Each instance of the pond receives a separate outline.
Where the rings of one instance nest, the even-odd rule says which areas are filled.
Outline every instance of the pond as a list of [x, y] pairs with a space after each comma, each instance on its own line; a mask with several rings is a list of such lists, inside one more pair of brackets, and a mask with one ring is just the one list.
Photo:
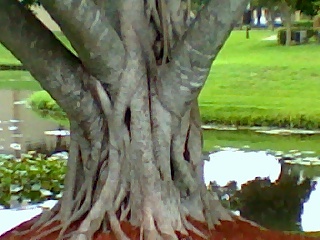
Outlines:
[[308, 132], [305, 134], [277, 135], [261, 133], [254, 130], [203, 130], [204, 140], [204, 151], [210, 151], [215, 149], [215, 146], [228, 147], [245, 148], [249, 148], [255, 150], [264, 150], [269, 149], [283, 151], [287, 152], [295, 149], [301, 151], [315, 151], [315, 153], [320, 155], [320, 134], [308, 134]]
[[[204, 176], [206, 184], [209, 185], [211, 180], [216, 182], [212, 187], [230, 185], [227, 187], [217, 189], [218, 196], [221, 192], [221, 199], [232, 205], [238, 210], [240, 205], [241, 215], [260, 224], [265, 227], [277, 230], [304, 231], [320, 231], [320, 167], [308, 167], [281, 163], [273, 156], [263, 151], [259, 151], [255, 152], [251, 151], [247, 152], [234, 149], [230, 149], [210, 154], [210, 161], [205, 161]], [[239, 192], [235, 194], [234, 184], [227, 184], [231, 181], [235, 181]], [[269, 178], [270, 182], [264, 178]], [[248, 185], [247, 181], [252, 181]], [[258, 176], [263, 179], [257, 179]]]
[[[264, 226], [281, 230], [289, 230], [320, 231], [320, 209], [319, 205], [320, 199], [320, 166], [298, 166], [279, 161], [274, 155], [268, 154], [271, 150], [265, 151], [268, 149], [287, 152], [291, 150], [298, 151], [308, 151], [315, 156], [320, 155], [320, 135], [314, 135], [306, 134], [281, 136], [277, 135], [268, 135], [247, 130], [237, 131], [205, 130], [204, 135], [204, 145], [205, 151], [214, 151], [210, 156], [210, 161], [205, 161], [205, 183], [214, 182], [210, 186], [221, 198], [226, 206], [234, 210], [240, 210], [241, 215], [258, 222]], [[57, 139], [53, 136], [46, 135], [45, 131], [58, 129], [58, 124], [42, 119], [26, 107], [25, 100], [31, 95], [32, 91], [15, 90], [0, 90], [0, 153], [18, 155], [40, 144], [55, 148]], [[229, 187], [223, 187], [228, 183]], [[267, 177], [271, 180], [263, 179]], [[232, 183], [229, 181], [237, 181]]]
[[26, 106], [26, 100], [32, 93], [32, 91], [18, 90], [0, 90], [0, 154], [18, 154], [26, 151], [34, 146], [46, 145], [53, 149], [57, 141], [55, 137], [46, 135], [45, 131], [58, 129], [59, 126], [56, 123], [40, 118]]

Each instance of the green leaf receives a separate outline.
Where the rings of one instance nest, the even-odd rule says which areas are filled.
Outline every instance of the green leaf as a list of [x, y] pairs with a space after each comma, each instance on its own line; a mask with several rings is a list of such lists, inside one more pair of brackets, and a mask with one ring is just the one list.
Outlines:
[[33, 184], [31, 188], [31, 191], [39, 191], [41, 188], [41, 184], [35, 183], [37, 184]]
[[[0, 167], [0, 171], [4, 173], [7, 173], [12, 174], [14, 171], [10, 169], [9, 169], [6, 167]], [[9, 165], [8, 167], [10, 167]]]
[[18, 201], [20, 197], [19, 195], [11, 195], [10, 200], [11, 201]]
[[28, 172], [24, 170], [23, 170], [16, 171], [17, 175], [18, 173], [20, 177], [28, 175]]
[[46, 197], [51, 196], [54, 194], [50, 191], [45, 189], [40, 189], [41, 195], [42, 197]]
[[62, 198], [63, 193], [61, 192], [54, 197], [58, 199]]
[[31, 165], [29, 169], [31, 171], [39, 171], [39, 168], [35, 167], [36, 166]]
[[66, 172], [66, 165], [67, 161], [47, 161], [45, 156], [38, 155], [37, 159], [26, 159], [23, 161], [13, 159], [9, 161], [7, 160], [1, 162], [1, 155], [0, 158], [0, 204], [6, 207], [10, 207], [10, 205], [14, 205], [14, 202], [11, 197], [17, 198], [18, 202], [28, 201], [29, 198], [33, 202], [40, 202], [49, 197], [57, 199], [61, 197], [63, 188], [65, 172]]
[[51, 189], [52, 187], [51, 181], [42, 181], [41, 184], [42, 188], [47, 189]]
[[10, 192], [12, 193], [16, 193], [22, 190], [23, 188], [24, 187], [19, 185], [13, 184], [11, 184], [10, 187]]

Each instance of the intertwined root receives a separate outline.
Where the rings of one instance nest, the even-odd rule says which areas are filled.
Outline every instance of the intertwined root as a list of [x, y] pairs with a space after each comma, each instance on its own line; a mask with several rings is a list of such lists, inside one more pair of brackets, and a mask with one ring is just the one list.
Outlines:
[[[232, 216], [224, 209], [218, 201], [213, 199], [211, 193], [199, 191], [198, 199], [194, 196], [194, 201], [182, 200], [171, 198], [171, 203], [165, 205], [161, 198], [150, 197], [149, 199], [153, 201], [152, 205], [148, 204], [144, 207], [144, 211], [139, 211], [142, 216], [132, 216], [132, 219], [141, 219], [139, 224], [140, 228], [140, 235], [141, 239], [149, 240], [160, 239], [178, 239], [177, 232], [182, 235], [188, 236], [191, 232], [201, 238], [206, 239], [208, 236], [195, 226], [190, 219], [201, 221], [206, 221], [208, 225], [212, 224], [212, 229], [215, 224], [219, 224], [219, 220], [232, 220]], [[108, 209], [107, 204], [101, 207], [100, 211], [96, 211], [95, 207], [91, 208], [85, 205], [75, 208], [80, 203], [73, 202], [74, 210], [67, 221], [62, 221], [62, 215], [60, 202], [50, 211], [44, 211], [40, 217], [29, 230], [14, 233], [20, 237], [30, 232], [39, 233], [30, 240], [36, 240], [45, 239], [50, 233], [59, 232], [59, 240], [65, 239], [80, 240], [91, 240], [96, 232], [100, 231], [107, 232], [111, 231], [118, 240], [128, 240], [130, 239], [123, 230], [120, 223], [126, 221], [132, 224], [130, 215], [134, 206], [134, 202], [126, 200], [130, 197], [127, 192], [123, 196], [120, 204], [117, 209]], [[201, 205], [206, 208], [204, 212], [208, 212], [204, 216], [201, 216], [199, 207], [194, 203], [200, 199], [205, 199]], [[71, 231], [71, 226], [80, 222], [77, 228]], [[60, 223], [51, 227], [52, 223]], [[84, 189], [81, 194], [86, 191]], [[84, 198], [80, 196], [78, 199]], [[79, 214], [84, 212], [86, 214]]]

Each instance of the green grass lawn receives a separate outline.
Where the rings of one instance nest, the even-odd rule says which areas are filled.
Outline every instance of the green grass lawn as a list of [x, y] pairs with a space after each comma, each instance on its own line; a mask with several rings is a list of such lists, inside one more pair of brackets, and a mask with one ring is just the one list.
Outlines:
[[[34, 79], [27, 71], [0, 71], [0, 89], [17, 89], [22, 90], [22, 89], [38, 91], [36, 90], [42, 90], [40, 84], [36, 81]], [[8, 65], [12, 64], [13, 65], [21, 65], [21, 62], [12, 55], [10, 51], [0, 44], [0, 65], [3, 64]], [[61, 33], [58, 32], [54, 34], [70, 49], [74, 52], [69, 42]]]
[[24, 89], [29, 90], [33, 90], [37, 91], [42, 89], [38, 82], [34, 80], [34, 79], [30, 74], [29, 72], [25, 71], [0, 71], [0, 89], [13, 89], [22, 90]]
[[320, 128], [320, 73], [319, 69], [320, 63], [320, 45], [313, 44], [287, 47], [277, 45], [275, 41], [263, 41], [262, 39], [274, 34], [270, 31], [251, 31], [250, 40], [245, 39], [245, 32], [234, 31], [214, 63], [205, 86], [200, 95], [199, 99], [203, 121], [231, 125], [269, 125], [291, 127]]
[[22, 63], [14, 57], [9, 50], [8, 50], [3, 46], [0, 44], [0, 64], [14, 64], [18, 65]]
[[[306, 45], [287, 47], [277, 45], [276, 41], [263, 41], [263, 39], [277, 33], [267, 30], [251, 30], [249, 39], [245, 39], [245, 31], [234, 31], [221, 51], [213, 65], [212, 69], [205, 86], [200, 95], [199, 100], [203, 121], [229, 125], [253, 125], [313, 128], [320, 128], [320, 73], [319, 69], [320, 63], [320, 46], [314, 43]], [[0, 76], [0, 88], [41, 89], [28, 73], [16, 71], [1, 71]], [[20, 64], [5, 48], [0, 46], [0, 64]], [[59, 34], [57, 35], [65, 44], [69, 45], [65, 38]]]

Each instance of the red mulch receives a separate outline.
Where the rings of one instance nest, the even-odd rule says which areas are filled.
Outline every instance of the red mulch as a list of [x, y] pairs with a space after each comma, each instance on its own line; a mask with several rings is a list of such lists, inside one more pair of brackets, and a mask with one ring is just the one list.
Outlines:
[[[208, 236], [210, 236], [209, 240], [279, 240], [311, 240], [320, 239], [319, 237], [315, 238], [302, 236], [298, 235], [288, 234], [281, 232], [274, 231], [268, 230], [263, 230], [239, 219], [237, 219], [233, 222], [227, 221], [221, 222], [221, 225], [215, 226], [215, 230], [209, 231], [205, 224], [200, 222], [192, 221], [195, 226]], [[122, 222], [121, 225], [124, 232], [129, 236], [131, 240], [140, 240], [139, 236], [140, 232], [139, 228], [131, 226], [128, 222]], [[10, 231], [1, 236], [0, 235], [0, 240], [30, 240], [31, 236], [35, 235], [35, 231], [31, 232], [24, 236], [14, 236], [11, 229]], [[98, 233], [94, 236], [94, 240], [114, 240], [115, 238], [112, 233]], [[23, 223], [15, 228], [13, 230], [26, 230], [30, 228], [34, 222], [38, 217]], [[190, 237], [184, 236], [178, 233], [177, 234], [181, 240], [199, 240], [203, 240], [194, 234], [195, 233], [190, 232]], [[41, 239], [42, 240], [56, 240], [59, 233], [55, 232]], [[58, 223], [57, 221], [50, 226], [45, 229], [55, 227]], [[71, 226], [70, 230], [74, 229], [78, 225], [77, 223]]]

